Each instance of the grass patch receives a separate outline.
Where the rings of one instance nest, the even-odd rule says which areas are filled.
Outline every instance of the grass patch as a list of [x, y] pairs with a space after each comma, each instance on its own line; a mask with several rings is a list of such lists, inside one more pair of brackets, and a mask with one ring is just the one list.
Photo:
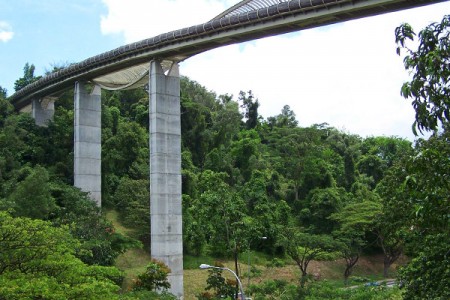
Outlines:
[[145, 271], [146, 265], [150, 262], [151, 258], [150, 254], [142, 249], [136, 248], [135, 249], [131, 249], [121, 255], [116, 259], [115, 266], [124, 272], [125, 277], [122, 286], [122, 290], [127, 290], [131, 288], [133, 280], [137, 278], [137, 275], [142, 273]]
[[126, 236], [132, 237], [134, 232], [134, 230], [129, 228], [124, 227], [120, 222], [119, 219], [119, 215], [117, 211], [115, 210], [107, 210], [105, 213], [105, 217], [112, 223], [117, 233], [119, 233]]
[[[264, 253], [253, 251], [247, 251], [239, 254], [239, 274], [245, 290], [247, 290], [249, 284], [260, 284], [266, 281], [278, 279], [294, 284], [298, 284], [300, 276], [299, 268], [288, 258], [274, 257]], [[199, 269], [199, 265], [203, 263], [213, 265], [217, 260], [234, 271], [234, 261], [230, 259], [219, 259], [209, 256], [196, 256], [184, 255], [184, 300], [197, 300], [196, 296], [205, 290], [208, 271]], [[131, 288], [133, 280], [140, 274], [144, 272], [146, 266], [151, 260], [150, 254], [143, 249], [136, 248], [129, 250], [117, 258], [115, 265], [124, 272], [125, 278], [122, 287], [124, 291]], [[312, 260], [307, 272], [333, 288], [344, 288], [343, 275], [345, 264], [342, 260], [320, 262]], [[350, 279], [350, 285], [362, 285], [366, 281], [376, 281], [382, 279], [383, 269], [382, 256], [372, 255], [360, 259], [354, 270], [353, 275]], [[129, 236], [133, 234], [133, 230], [125, 227], [120, 223], [117, 211], [108, 209], [105, 213], [108, 220], [112, 222], [117, 232]], [[258, 272], [250, 272], [251, 276], [249, 279], [249, 261], [252, 268], [256, 268]], [[228, 271], [222, 274], [228, 278], [234, 277]], [[390, 271], [394, 275], [395, 264]], [[352, 282], [353, 276], [356, 280]]]
[[210, 256], [203, 256], [205, 255], [199, 256], [183, 255], [183, 269], [186, 270], [195, 270], [199, 269], [200, 264], [205, 264], [214, 265], [215, 261], [217, 261], [217, 259]]

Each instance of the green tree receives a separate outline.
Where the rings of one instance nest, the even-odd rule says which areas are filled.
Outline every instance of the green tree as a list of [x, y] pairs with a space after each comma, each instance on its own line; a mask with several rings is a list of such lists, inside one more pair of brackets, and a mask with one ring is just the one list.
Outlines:
[[119, 213], [120, 219], [125, 226], [132, 228], [135, 233], [132, 235], [144, 242], [149, 242], [150, 236], [150, 201], [149, 180], [139, 179], [141, 180], [134, 180], [127, 177], [122, 177], [114, 195], [114, 199], [115, 207]]
[[109, 298], [116, 299], [122, 274], [114, 267], [87, 266], [74, 256], [80, 244], [69, 234], [66, 228], [55, 228], [48, 222], [26, 218], [13, 218], [4, 212], [0, 212], [0, 298], [5, 299], [101, 299]]
[[365, 236], [368, 231], [373, 231], [377, 217], [381, 212], [381, 201], [376, 193], [369, 190], [367, 186], [363, 186], [362, 190], [357, 190], [351, 201], [345, 204], [343, 208], [329, 217], [338, 222], [338, 228], [332, 233], [340, 243], [339, 250], [346, 263], [346, 267], [344, 273], [344, 281], [347, 285], [349, 277], [352, 273], [354, 267], [358, 261], [366, 242]]
[[328, 188], [324, 189], [316, 188], [310, 192], [300, 213], [300, 219], [303, 226], [307, 227], [309, 232], [317, 234], [329, 234], [338, 227], [338, 222], [330, 217], [333, 213], [339, 212], [348, 200], [349, 196], [345, 189], [341, 188]]
[[[237, 282], [234, 278], [232, 279], [226, 279], [223, 275], [223, 269], [213, 268], [208, 270], [208, 274], [207, 285], [205, 289], [205, 292], [198, 296], [199, 299], [234, 299], [236, 292], [236, 286]], [[223, 267], [225, 266], [217, 261], [214, 265], [217, 267]], [[213, 294], [210, 293], [209, 290], [213, 290]]]
[[297, 228], [284, 228], [283, 236], [281, 240], [281, 244], [285, 249], [286, 253], [295, 261], [301, 272], [300, 282], [302, 287], [305, 285], [308, 275], [307, 270], [309, 265], [312, 260], [327, 260], [335, 258], [335, 253], [339, 248], [339, 244], [329, 235], [318, 235], [306, 233]]
[[25, 170], [24, 171], [29, 173], [23, 181], [18, 182], [16, 188], [6, 200], [11, 204], [14, 211], [14, 215], [39, 219], [48, 219], [52, 213], [54, 213], [56, 209], [55, 201], [51, 195], [49, 184], [49, 175], [45, 168], [38, 166], [33, 169]]
[[250, 89], [247, 96], [247, 93], [240, 91], [239, 96], [239, 101], [242, 102], [241, 107], [244, 110], [243, 115], [245, 119], [245, 125], [246, 129], [254, 129], [259, 123], [259, 116], [258, 112], [259, 104], [258, 98], [257, 100]]
[[411, 249], [409, 254], [413, 257], [411, 263], [401, 270], [401, 279], [404, 283], [406, 290], [405, 299], [419, 299], [429, 297], [436, 299], [447, 299], [450, 294], [450, 289], [447, 283], [450, 277], [450, 260], [448, 256], [448, 248], [450, 232], [449, 220], [450, 212], [450, 205], [448, 195], [450, 187], [450, 163], [448, 158], [450, 154], [450, 134], [446, 127], [443, 133], [434, 135], [427, 140], [419, 140], [417, 147], [417, 154], [411, 158], [406, 166], [408, 176], [405, 181], [404, 190], [407, 196], [407, 200], [412, 206], [411, 225], [409, 229], [409, 234]]
[[420, 245], [418, 250], [415, 254], [410, 263], [400, 270], [399, 280], [402, 284], [405, 291], [403, 295], [404, 299], [412, 299], [416, 300], [423, 299], [435, 299], [442, 300], [450, 298], [450, 290], [448, 283], [450, 280], [450, 259], [448, 253], [449, 251], [448, 246], [450, 243], [449, 232], [430, 235], [420, 236]]
[[3, 126], [5, 120], [7, 116], [13, 112], [13, 107], [7, 99], [6, 100], [7, 93], [6, 89], [5, 89], [0, 86], [0, 127]]
[[[405, 68], [412, 71], [413, 79], [402, 86], [402, 93], [405, 98], [412, 98], [412, 104], [416, 112], [416, 120], [413, 126], [414, 133], [426, 131], [436, 131], [428, 140], [419, 140], [416, 145], [417, 154], [411, 158], [405, 167], [408, 173], [405, 183], [405, 192], [408, 200], [413, 206], [413, 224], [410, 228], [414, 247], [412, 262], [403, 269], [401, 278], [406, 286], [405, 299], [418, 299], [430, 297], [436, 299], [445, 299], [449, 297], [450, 291], [448, 287], [449, 271], [448, 247], [450, 234], [449, 225], [450, 208], [448, 196], [450, 167], [448, 158], [450, 154], [449, 131], [448, 125], [450, 114], [449, 110], [450, 100], [449, 96], [450, 58], [449, 38], [450, 32], [450, 16], [446, 15], [440, 23], [432, 23], [418, 34], [419, 44], [417, 50], [410, 49], [406, 45], [407, 40], [413, 40], [415, 33], [410, 25], [404, 24], [396, 29], [397, 54], [404, 48], [407, 54], [404, 59]], [[440, 126], [444, 130], [440, 133], [435, 133]]]
[[406, 70], [411, 71], [413, 76], [411, 81], [407, 82], [402, 86], [401, 93], [406, 99], [411, 98], [416, 114], [416, 119], [413, 125], [413, 132], [417, 135], [417, 128], [421, 133], [424, 131], [433, 131], [438, 129], [440, 123], [447, 123], [450, 119], [450, 115], [449, 111], [450, 107], [450, 89], [449, 85], [450, 71], [450, 14], [443, 18], [441, 22], [432, 23], [418, 33], [418, 45], [417, 50], [407, 47], [407, 40], [414, 40], [415, 33], [412, 27], [408, 24], [404, 24], [395, 29], [396, 41], [398, 47], [396, 52], [400, 55], [402, 50], [406, 50], [406, 55], [404, 59], [404, 65]]
[[269, 117], [267, 120], [269, 124], [270, 127], [297, 127], [298, 125], [298, 120], [297, 122], [295, 112], [291, 110], [289, 105], [285, 105], [282, 110], [280, 114], [274, 117]]
[[252, 172], [255, 168], [259, 157], [259, 146], [261, 142], [259, 138], [258, 133], [254, 130], [242, 130], [239, 134], [238, 140], [234, 141], [231, 146], [231, 155], [234, 160], [234, 164], [237, 169], [239, 169], [244, 181], [248, 181], [250, 179]]
[[376, 192], [380, 195], [382, 207], [381, 212], [377, 217], [374, 232], [377, 238], [377, 243], [383, 251], [384, 259], [384, 277], [388, 277], [389, 268], [400, 256], [404, 251], [406, 241], [413, 225], [414, 213], [414, 207], [410, 200], [405, 186], [408, 176], [409, 176], [405, 167], [410, 156], [405, 155], [403, 159], [399, 159], [387, 172], [385, 176], [376, 187]]
[[147, 264], [146, 269], [144, 273], [138, 275], [137, 280], [135, 281], [133, 289], [136, 290], [144, 290], [155, 291], [159, 289], [165, 290], [170, 288], [170, 284], [168, 280], [168, 275], [171, 271], [164, 263], [153, 258], [150, 263]]
[[32, 64], [26, 63], [23, 70], [25, 75], [21, 78], [15, 81], [14, 86], [14, 88], [16, 92], [29, 84], [30, 84], [39, 79], [42, 76], [36, 77], [34, 74], [35, 70], [35, 66]]
[[92, 265], [113, 265], [115, 260], [119, 254], [124, 253], [127, 249], [141, 246], [141, 244], [132, 238], [126, 237], [116, 232], [112, 224], [102, 215], [100, 210], [87, 194], [72, 186], [59, 182], [51, 182], [51, 192], [58, 207], [52, 222], [56, 226], [68, 226], [71, 234], [80, 241], [80, 249], [76, 254], [83, 262]]

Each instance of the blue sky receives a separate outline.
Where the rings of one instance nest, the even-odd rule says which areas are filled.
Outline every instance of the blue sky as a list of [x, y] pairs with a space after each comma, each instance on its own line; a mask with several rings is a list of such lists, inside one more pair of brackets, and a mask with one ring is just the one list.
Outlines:
[[0, 0], [0, 22], [9, 24], [9, 31], [14, 33], [9, 41], [0, 41], [0, 85], [8, 90], [8, 94], [12, 94], [15, 80], [23, 76], [23, 68], [26, 62], [36, 65], [36, 74], [43, 74], [46, 70], [50, 70], [54, 64], [59, 65], [69, 62], [75, 62], [119, 46], [123, 43], [123, 37], [112, 35], [102, 35], [100, 27], [100, 14], [107, 14], [107, 8], [101, 1], [89, 0], [64, 1], [54, 0], [44, 0], [40, 1], [30, 0]]
[[[440, 4], [304, 31], [298, 33], [262, 39], [240, 45], [232, 45], [200, 54], [181, 63], [180, 72], [219, 94], [228, 93], [237, 96], [240, 90], [252, 90], [261, 102], [260, 113], [265, 117], [277, 115], [286, 103], [293, 109], [301, 126], [326, 122], [339, 129], [364, 136], [376, 135], [401, 136], [412, 140], [411, 125], [414, 119], [414, 113], [408, 101], [402, 98], [399, 92], [402, 83], [409, 78], [402, 64], [402, 59], [395, 54], [394, 29], [403, 22], [409, 22], [417, 31], [433, 21], [440, 21], [444, 14], [450, 13], [450, 2]], [[0, 0], [0, 86], [7, 89], [9, 95], [13, 93], [14, 81], [22, 76], [25, 63], [33, 63], [36, 67], [36, 75], [41, 75], [55, 65], [77, 62], [128, 43], [180, 28], [205, 22], [239, 1], [236, 0], [24, 0]]]

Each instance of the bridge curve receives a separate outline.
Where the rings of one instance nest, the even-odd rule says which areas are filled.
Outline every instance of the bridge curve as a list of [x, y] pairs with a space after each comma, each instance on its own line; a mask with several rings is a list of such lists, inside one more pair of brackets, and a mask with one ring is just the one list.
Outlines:
[[80, 80], [87, 81], [145, 63], [155, 59], [179, 62], [197, 54], [222, 46], [244, 42], [264, 37], [297, 31], [369, 16], [425, 5], [442, 2], [447, 0], [290, 0], [244, 0], [224, 12], [213, 19], [205, 23], [168, 32], [143, 40], [125, 45], [92, 57], [50, 74], [28, 85], [11, 96], [10, 101], [18, 110], [30, 104], [32, 98], [36, 98], [48, 96], [73, 86], [75, 82]]

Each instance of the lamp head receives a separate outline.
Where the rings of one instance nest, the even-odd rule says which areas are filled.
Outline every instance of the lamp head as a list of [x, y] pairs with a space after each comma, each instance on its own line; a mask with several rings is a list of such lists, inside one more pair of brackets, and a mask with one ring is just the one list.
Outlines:
[[198, 267], [201, 269], [207, 269], [212, 268], [212, 266], [207, 264], [202, 264]]

